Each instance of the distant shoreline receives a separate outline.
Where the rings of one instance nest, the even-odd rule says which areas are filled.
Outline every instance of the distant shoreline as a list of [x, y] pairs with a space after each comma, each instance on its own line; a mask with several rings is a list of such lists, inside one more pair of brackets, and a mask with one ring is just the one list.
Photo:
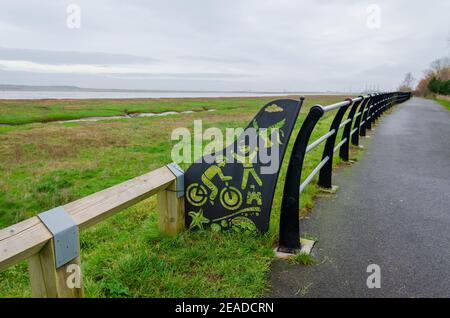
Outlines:
[[155, 90], [149, 89], [125, 89], [103, 88], [90, 88], [74, 86], [56, 85], [55, 86], [45, 85], [40, 86], [36, 85], [24, 85], [4, 84], [0, 84], [0, 92], [22, 91], [31, 92], [105, 92], [128, 93], [203, 93], [208, 94], [212, 93], [235, 94], [264, 94], [262, 95], [273, 94], [278, 95], [283, 94], [288, 95], [299, 94], [301, 93], [310, 95], [315, 94], [341, 94], [342, 92], [327, 91], [323, 92], [317, 92], [307, 91], [303, 92], [299, 91], [263, 91], [241, 90], [233, 90], [229, 91], [217, 90], [181, 90], [159, 89]]
[[356, 95], [347, 93], [311, 92], [304, 93], [298, 92], [212, 92], [164, 91], [133, 92], [131, 91], [72, 91], [26, 91], [22, 90], [4, 91], [0, 90], [0, 100], [18, 100], [71, 99], [138, 99], [161, 98], [212, 98], [255, 97], [285, 96], [296, 95], [298, 96], [303, 95], [307, 96], [316, 95]]

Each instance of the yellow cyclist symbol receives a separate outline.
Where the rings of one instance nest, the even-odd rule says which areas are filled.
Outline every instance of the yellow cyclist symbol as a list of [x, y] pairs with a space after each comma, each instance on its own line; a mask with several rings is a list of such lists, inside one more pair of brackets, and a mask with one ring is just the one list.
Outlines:
[[[228, 181], [232, 180], [232, 176], [225, 176], [222, 171], [222, 169], [225, 165], [225, 158], [222, 156], [218, 156], [215, 161], [217, 163], [207, 168], [201, 177], [202, 184], [197, 183], [193, 183], [187, 187], [186, 192], [187, 199], [193, 206], [203, 206], [209, 198], [210, 205], [214, 205], [214, 201], [218, 194], [219, 190], [213, 180], [217, 176], [226, 186], [220, 190], [220, 202], [224, 208], [231, 210], [235, 210], [239, 208], [243, 201], [241, 192], [236, 188], [229, 185]], [[205, 186], [210, 190], [209, 194], [205, 187]]]
[[212, 205], [218, 193], [218, 189], [212, 180], [217, 175], [223, 182], [227, 181], [232, 180], [232, 176], [225, 176], [222, 171], [222, 169], [225, 165], [225, 158], [222, 156], [218, 156], [215, 161], [216, 163], [215, 165], [211, 165], [203, 174], [201, 177], [202, 182], [211, 190], [209, 197], [209, 199]]

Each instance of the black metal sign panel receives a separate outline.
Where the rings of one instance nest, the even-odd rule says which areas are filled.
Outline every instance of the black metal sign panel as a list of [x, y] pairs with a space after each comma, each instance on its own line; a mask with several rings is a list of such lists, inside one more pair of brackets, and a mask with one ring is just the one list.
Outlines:
[[[303, 100], [298, 101], [287, 99], [281, 99], [269, 103], [262, 108], [240, 136], [229, 146], [221, 151], [204, 157], [192, 164], [185, 174], [185, 201], [186, 223], [187, 227], [193, 229], [201, 229], [208, 227], [215, 231], [230, 229], [248, 231], [253, 231], [257, 229], [265, 233], [268, 229], [273, 198], [280, 167]], [[252, 136], [256, 136], [256, 141], [252, 141]]]

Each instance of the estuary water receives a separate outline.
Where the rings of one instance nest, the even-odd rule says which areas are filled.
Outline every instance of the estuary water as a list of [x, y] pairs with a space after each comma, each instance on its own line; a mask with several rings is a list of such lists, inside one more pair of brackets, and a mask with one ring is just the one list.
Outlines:
[[304, 93], [282, 93], [284, 92], [276, 93], [270, 92], [266, 93], [260, 92], [180, 92], [161, 91], [161, 92], [154, 91], [148, 92], [136, 92], [94, 91], [96, 92], [88, 91], [0, 91], [0, 99], [82, 99], [122, 99], [145, 98], [191, 98], [226, 97], [247, 97], [270, 96], [303, 95], [340, 95], [336, 93], [316, 93], [312, 92]]

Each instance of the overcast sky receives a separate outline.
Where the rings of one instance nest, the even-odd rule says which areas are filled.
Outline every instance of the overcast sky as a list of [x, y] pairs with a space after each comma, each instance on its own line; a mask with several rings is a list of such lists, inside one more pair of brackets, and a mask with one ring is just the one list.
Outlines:
[[[347, 91], [356, 91], [366, 88], [395, 89], [407, 71], [411, 71], [417, 79], [433, 59], [449, 55], [450, 37], [450, 0], [355, 1], [351, 0], [332, 1], [328, 0], [305, 1], [295, 0], [163, 0], [156, 1], [120, 0], [72, 1], [38, 0], [2, 0], [0, 4], [0, 84], [51, 85], [74, 85], [83, 87], [192, 90]], [[77, 21], [77, 10], [69, 4], [76, 4], [81, 11]]]

